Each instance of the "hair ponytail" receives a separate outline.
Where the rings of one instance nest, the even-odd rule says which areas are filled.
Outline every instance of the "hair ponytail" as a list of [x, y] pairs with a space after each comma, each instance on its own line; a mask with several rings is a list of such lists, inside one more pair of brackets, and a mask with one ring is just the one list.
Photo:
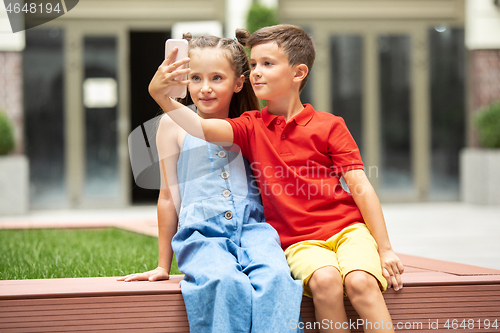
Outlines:
[[237, 117], [246, 111], [253, 110], [260, 110], [260, 103], [254, 92], [249, 79], [250, 71], [250, 66], [247, 52], [244, 47], [246, 44], [250, 34], [246, 29], [237, 29], [235, 32], [236, 40], [231, 44], [235, 47], [230, 48], [234, 70], [237, 77], [244, 76], [245, 78], [245, 82], [241, 91], [233, 95], [230, 106], [229, 117], [233, 118]]
[[182, 35], [182, 39], [184, 39], [188, 41], [189, 43], [192, 39], [192, 34], [188, 32], [189, 33], [186, 33]]
[[246, 47], [247, 42], [250, 36], [250, 33], [245, 29], [236, 29], [235, 34], [237, 40], [242, 46]]

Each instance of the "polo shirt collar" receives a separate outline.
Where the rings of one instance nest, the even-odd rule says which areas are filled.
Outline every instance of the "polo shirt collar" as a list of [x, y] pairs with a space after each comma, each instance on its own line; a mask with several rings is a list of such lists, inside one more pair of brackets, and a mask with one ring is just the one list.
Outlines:
[[[295, 121], [298, 125], [305, 126], [311, 120], [313, 116], [315, 111], [311, 104], [304, 104], [304, 109], [292, 118], [292, 121]], [[266, 126], [269, 127], [269, 126], [274, 119], [278, 118], [278, 116], [270, 113], [268, 113], [267, 106], [262, 109], [261, 114], [262, 112], [262, 118]]]

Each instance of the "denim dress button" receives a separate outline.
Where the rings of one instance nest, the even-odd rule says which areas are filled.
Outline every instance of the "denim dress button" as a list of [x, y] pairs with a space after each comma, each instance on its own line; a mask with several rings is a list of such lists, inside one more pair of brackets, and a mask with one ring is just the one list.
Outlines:
[[231, 195], [231, 191], [229, 190], [224, 190], [222, 193], [223, 196], [227, 198], [228, 197]]
[[221, 174], [221, 177], [224, 179], [228, 179], [229, 177], [229, 172], [225, 171], [224, 170]]
[[217, 157], [224, 158], [226, 157], [226, 152], [222, 150], [220, 151], [219, 151], [217, 155], [219, 156]]
[[224, 216], [226, 216], [224, 217], [228, 220], [232, 219], [233, 215], [234, 214], [230, 211], [227, 211]]

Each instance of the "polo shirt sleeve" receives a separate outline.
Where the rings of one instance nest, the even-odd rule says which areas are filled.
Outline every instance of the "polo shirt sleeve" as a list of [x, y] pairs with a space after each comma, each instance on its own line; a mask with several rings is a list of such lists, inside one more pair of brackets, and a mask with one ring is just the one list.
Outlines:
[[330, 130], [328, 141], [328, 152], [332, 161], [334, 171], [338, 174], [351, 170], [359, 169], [363, 170], [364, 169], [358, 146], [349, 131], [344, 121], [341, 117], [335, 117]]
[[[233, 148], [230, 150], [235, 150], [239, 147], [243, 156], [245, 156], [248, 160], [248, 156], [250, 151], [249, 144], [250, 142], [249, 137], [249, 133], [252, 133], [255, 118], [251, 111], [247, 111], [237, 118], [229, 118], [225, 119], [232, 126], [233, 132]], [[235, 144], [238, 147], [234, 147]]]

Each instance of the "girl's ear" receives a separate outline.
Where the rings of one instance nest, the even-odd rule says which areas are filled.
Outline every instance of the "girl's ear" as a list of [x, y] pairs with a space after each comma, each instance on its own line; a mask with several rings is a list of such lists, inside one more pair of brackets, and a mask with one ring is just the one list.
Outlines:
[[237, 78], [235, 83], [236, 83], [234, 91], [236, 93], [240, 92], [242, 89], [245, 81], [245, 77], [246, 76], [242, 75], [238, 78]]
[[304, 80], [307, 76], [308, 72], [308, 68], [307, 65], [303, 64], [298, 64], [300, 65], [296, 65], [296, 71], [294, 77], [294, 82], [300, 82]]

